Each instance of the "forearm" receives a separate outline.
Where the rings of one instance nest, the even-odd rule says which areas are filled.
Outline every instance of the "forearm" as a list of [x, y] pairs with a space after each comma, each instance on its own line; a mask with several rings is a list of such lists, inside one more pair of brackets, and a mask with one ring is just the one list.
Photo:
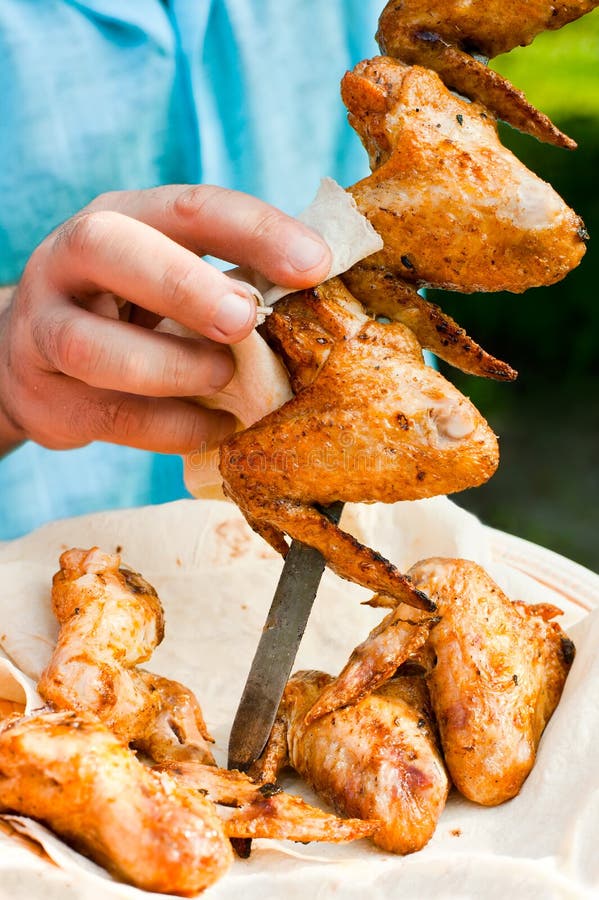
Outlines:
[[8, 308], [15, 289], [14, 285], [6, 287], [0, 287], [0, 458], [18, 446], [23, 440], [21, 433], [9, 414], [4, 400], [6, 384], [6, 361], [3, 357], [8, 351], [3, 337], [6, 325], [6, 317]]

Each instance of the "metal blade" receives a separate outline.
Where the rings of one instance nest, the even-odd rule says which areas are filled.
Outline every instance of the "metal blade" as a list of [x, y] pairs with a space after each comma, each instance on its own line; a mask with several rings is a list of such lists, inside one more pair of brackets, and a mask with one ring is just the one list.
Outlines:
[[[271, 731], [282, 695], [291, 671], [311, 610], [325, 566], [325, 559], [319, 551], [294, 540], [289, 550], [262, 633], [232, 728], [229, 743], [228, 767], [245, 770], [260, 756]], [[339, 502], [321, 511], [337, 525], [344, 505]]]

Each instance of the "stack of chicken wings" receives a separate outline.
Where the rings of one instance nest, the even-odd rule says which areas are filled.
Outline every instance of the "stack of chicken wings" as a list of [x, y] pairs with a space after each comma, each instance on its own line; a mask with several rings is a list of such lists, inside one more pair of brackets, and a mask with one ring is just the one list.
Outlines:
[[393, 502], [450, 493], [481, 484], [493, 475], [498, 463], [497, 441], [482, 416], [446, 379], [422, 362], [422, 347], [466, 372], [507, 381], [517, 376], [510, 366], [487, 353], [438, 307], [419, 296], [418, 289], [427, 286], [462, 292], [521, 291], [560, 280], [582, 260], [587, 235], [581, 220], [548, 185], [526, 168], [499, 140], [494, 112], [521, 126], [522, 103], [503, 85], [506, 108], [457, 96], [449, 87], [467, 88], [457, 79], [458, 61], [469, 60], [485, 85], [497, 85], [496, 78], [468, 50], [489, 55], [528, 40], [545, 27], [556, 27], [588, 11], [590, 3], [535, 4], [531, 22], [510, 6], [496, 41], [491, 39], [499, 13], [480, 2], [452, 3], [437, 14], [414, 2], [390, 2], [380, 18], [379, 41], [389, 54], [359, 63], [342, 81], [342, 94], [351, 122], [368, 152], [372, 173], [347, 190], [383, 240], [384, 248], [356, 264], [338, 279], [279, 301], [264, 327], [264, 336], [288, 368], [295, 397], [222, 445], [220, 466], [226, 494], [238, 504], [250, 524], [284, 555], [287, 549], [286, 535], [321, 550], [332, 570], [352, 581], [420, 607], [423, 597], [385, 560], [329, 522], [321, 507], [334, 501]]
[[369, 603], [393, 610], [354, 652], [337, 678], [320, 671], [298, 672], [288, 683], [267, 748], [251, 770], [254, 776], [273, 781], [282, 767], [292, 765], [339, 813], [379, 822], [372, 839], [383, 849], [404, 854], [422, 848], [431, 837], [452, 785], [473, 802], [490, 807], [516, 796], [532, 767], [541, 735], [559, 701], [575, 647], [554, 620], [561, 610], [510, 600], [479, 566], [466, 560], [430, 559], [418, 563], [407, 574], [328, 520], [325, 507], [335, 501], [384, 502], [419, 499], [479, 485], [492, 476], [499, 461], [497, 440], [479, 411], [442, 376], [423, 362], [423, 347], [464, 372], [508, 381], [517, 377], [512, 368], [480, 347], [456, 322], [418, 293], [423, 286], [461, 292], [523, 291], [560, 280], [582, 260], [587, 236], [583, 223], [550, 186], [525, 167], [499, 140], [496, 117], [539, 139], [571, 149], [577, 145], [528, 103], [523, 93], [485, 65], [489, 58], [532, 40], [542, 30], [560, 27], [596, 7], [597, 0], [522, 5], [476, 1], [432, 5], [418, 0], [390, 0], [381, 15], [377, 37], [384, 56], [363, 61], [343, 78], [341, 89], [351, 122], [368, 154], [372, 173], [347, 190], [385, 243], [383, 248], [334, 280], [278, 301], [262, 331], [287, 368], [295, 396], [282, 407], [225, 443], [220, 457], [226, 493], [237, 502], [251, 526], [285, 556], [288, 536], [319, 549], [335, 573], [377, 592]]
[[[231, 845], [259, 837], [342, 841], [369, 836], [384, 850], [408, 854], [429, 841], [452, 786], [482, 806], [498, 804], [516, 795], [532, 766], [543, 730], [559, 701], [575, 648], [553, 619], [560, 610], [510, 600], [478, 565], [464, 560], [424, 559], [406, 574], [327, 519], [324, 508], [335, 501], [390, 502], [431, 497], [479, 485], [492, 476], [499, 462], [497, 439], [476, 407], [422, 358], [423, 347], [465, 372], [508, 381], [517, 376], [511, 367], [484, 350], [451, 318], [417, 292], [426, 285], [460, 292], [514, 290], [555, 283], [581, 261], [587, 236], [582, 222], [554, 191], [501, 145], [494, 117], [563, 148], [576, 146], [514, 87], [484, 65], [489, 58], [532, 40], [543, 29], [558, 28], [594, 8], [599, 0], [513, 2], [390, 0], [381, 16], [377, 35], [383, 56], [361, 62], [342, 79], [342, 97], [370, 159], [372, 173], [347, 190], [384, 241], [383, 248], [334, 280], [279, 300], [262, 331], [289, 371], [294, 397], [279, 409], [225, 442], [220, 456], [224, 487], [254, 529], [285, 556], [288, 536], [319, 549], [334, 572], [375, 592], [370, 604], [390, 610], [336, 677], [317, 671], [296, 673], [287, 686], [269, 742], [250, 774], [218, 770], [210, 749], [211, 738], [196, 697], [186, 687], [140, 668], [163, 637], [163, 611], [155, 591], [144, 579], [98, 548], [64, 552], [51, 595], [60, 630], [57, 647], [37, 686], [48, 707], [28, 716], [15, 715], [0, 724], [0, 808], [36, 817], [120, 877], [145, 889], [192, 895], [214, 883], [232, 863]], [[279, 770], [289, 763], [346, 819], [323, 812], [274, 787]], [[238, 808], [225, 819], [216, 804]]]
[[[65, 551], [53, 580], [52, 601], [61, 628], [54, 651], [37, 687], [47, 706], [26, 717], [18, 714], [0, 722], [0, 810], [26, 815], [42, 821], [64, 839], [122, 879], [144, 889], [193, 896], [225, 874], [233, 859], [230, 842], [241, 843], [255, 837], [311, 841], [345, 842], [373, 834], [376, 822], [343, 818], [322, 811], [260, 779], [217, 768], [209, 746], [211, 740], [196, 696], [184, 685], [139, 668], [164, 637], [163, 608], [154, 588], [141, 576], [121, 564], [120, 557], [95, 549]], [[237, 807], [233, 814], [222, 819], [221, 806]]]
[[[372, 838], [377, 845], [392, 852], [407, 853], [421, 849], [431, 838], [446, 801], [451, 784], [468, 799], [484, 806], [498, 805], [517, 795], [533, 765], [541, 735], [558, 703], [574, 656], [574, 645], [553, 619], [562, 611], [550, 605], [530, 605], [510, 600], [479, 565], [465, 560], [433, 558], [418, 562], [408, 574], [437, 604], [437, 617], [422, 614], [401, 603], [352, 653], [342, 672], [335, 678], [320, 671], [297, 672], [288, 683], [267, 748], [252, 772], [273, 781], [282, 767], [291, 764], [338, 812], [380, 822]], [[374, 597], [371, 603], [378, 606], [382, 598]]]

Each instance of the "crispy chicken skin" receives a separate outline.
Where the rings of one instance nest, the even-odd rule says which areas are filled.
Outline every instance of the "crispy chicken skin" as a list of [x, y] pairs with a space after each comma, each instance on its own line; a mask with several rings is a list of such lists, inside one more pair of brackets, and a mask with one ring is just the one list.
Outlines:
[[[182, 684], [136, 668], [134, 664], [148, 659], [163, 632], [162, 610], [156, 592], [141, 576], [120, 565], [120, 557], [96, 549], [70, 550], [61, 555], [61, 569], [53, 579], [53, 604], [62, 626], [55, 653], [38, 686], [45, 699], [57, 708], [82, 713], [87, 723], [91, 714], [99, 717], [120, 739], [141, 750], [158, 764], [154, 772], [165, 772], [180, 785], [183, 792], [191, 790], [217, 803], [239, 807], [240, 811], [224, 823], [225, 835], [236, 840], [255, 837], [313, 841], [349, 841], [372, 833], [374, 826], [361, 820], [344, 820], [318, 810], [298, 798], [252, 782], [245, 774], [218, 769], [206, 742], [210, 739], [196, 697]], [[103, 730], [89, 727], [90, 747], [97, 733], [100, 746], [107, 743]], [[58, 741], [54, 749], [59, 759], [64, 746]], [[95, 797], [100, 804], [102, 789], [98, 781]], [[105, 753], [102, 765], [110, 766], [110, 753]], [[78, 834], [79, 824], [73, 826], [73, 835]]]
[[397, 669], [426, 644], [432, 627], [439, 621], [438, 617], [431, 617], [418, 612], [404, 604], [400, 604], [373, 629], [366, 640], [355, 648], [340, 675], [324, 688], [305, 717], [307, 724], [334, 710], [360, 699], [388, 681], [393, 676]]
[[193, 896], [215, 882], [228, 868], [232, 859], [231, 849], [213, 804], [198, 793], [178, 784], [170, 775], [152, 772], [136, 759], [135, 755], [100, 722], [82, 714], [60, 712], [17, 718], [0, 727], [0, 809], [36, 818], [120, 878], [145, 890]]
[[201, 762], [214, 763], [208, 744], [211, 740], [196, 698], [190, 690], [178, 683], [137, 668], [138, 664], [148, 660], [164, 634], [163, 612], [155, 589], [138, 574], [121, 565], [120, 557], [93, 548], [89, 550], [72, 549], [60, 555], [60, 571], [54, 576], [52, 594], [54, 610], [61, 626], [57, 644], [49, 664], [40, 678], [38, 689], [43, 698], [55, 708], [89, 712], [99, 717], [116, 735], [146, 752], [157, 762], [173, 759], [196, 759]]
[[409, 283], [465, 292], [506, 290], [519, 293], [531, 287], [556, 283], [578, 264], [585, 250], [583, 223], [550, 186], [531, 172], [499, 142], [495, 121], [480, 103], [469, 103], [451, 94], [434, 72], [416, 66], [410, 67], [385, 56], [360, 62], [342, 81], [342, 95], [350, 114], [349, 119], [369, 152], [373, 173], [348, 189], [361, 210], [384, 240], [384, 248], [356, 265], [361, 269], [382, 269]]
[[533, 107], [524, 95], [499, 74], [487, 68], [485, 61], [521, 45], [528, 45], [541, 31], [558, 29], [589, 12], [598, 5], [598, 0], [572, 0], [556, 3], [549, 0], [528, 0], [525, 6], [513, 0], [446, 0], [441, 4], [432, 4], [423, 0], [391, 0], [382, 12], [376, 37], [382, 52], [410, 64], [418, 64], [437, 71], [448, 86], [471, 98], [481, 101], [498, 116], [513, 126], [542, 140], [571, 149], [575, 148], [576, 143], [558, 130], [548, 118]]
[[299, 391], [293, 399], [248, 429], [229, 438], [221, 447], [221, 470], [225, 491], [239, 506], [250, 524], [284, 555], [287, 550], [284, 533], [320, 550], [331, 568], [345, 578], [386, 593], [413, 606], [431, 606], [391, 564], [331, 523], [316, 507], [339, 500], [361, 502], [415, 499], [459, 490], [487, 481], [499, 463], [496, 437], [473, 405], [437, 372], [424, 364], [420, 347], [411, 331], [400, 323], [382, 324], [368, 319], [338, 279], [279, 303], [270, 319], [278, 320], [277, 345]]
[[353, 840], [372, 835], [378, 824], [360, 819], [342, 819], [311, 806], [300, 798], [289, 794], [264, 779], [254, 780], [247, 774], [236, 770], [225, 770], [188, 761], [156, 767], [159, 771], [166, 771], [180, 783], [205, 795], [215, 803], [240, 809], [222, 823], [226, 834], [233, 840], [250, 840], [254, 838], [271, 838], [292, 840], [298, 842], [322, 841], [338, 843]]
[[405, 854], [421, 849], [431, 837], [446, 801], [449, 784], [432, 726], [426, 686], [422, 678], [406, 678], [394, 679], [353, 706], [323, 717], [313, 724], [306, 724], [305, 715], [332, 679], [329, 675], [315, 671], [295, 674], [286, 687], [276, 723], [262, 758], [255, 765], [262, 776], [273, 780], [284, 765], [289, 764], [324, 798], [343, 814], [380, 821], [372, 838], [384, 850]]
[[485, 805], [495, 805], [515, 796], [532, 768], [541, 735], [559, 701], [574, 654], [573, 644], [558, 625], [549, 620], [562, 611], [550, 606], [532, 606], [511, 602], [480, 566], [467, 560], [431, 559], [416, 564], [409, 572], [414, 582], [434, 598], [439, 608], [440, 622], [431, 632], [430, 645], [436, 657], [436, 663], [427, 679], [440, 732], [446, 763], [456, 787], [469, 799]]
[[[429, 637], [421, 642], [422, 622], [414, 622], [412, 642], [420, 644], [413, 655], [425, 672], [447, 767], [455, 785], [468, 799], [491, 807], [515, 796], [532, 768], [540, 737], [559, 701], [574, 654], [574, 646], [557, 624], [549, 621], [561, 611], [549, 605], [529, 605], [509, 600], [481, 567], [471, 561], [433, 558], [418, 563], [407, 572], [415, 584], [436, 602], [439, 623], [431, 623]], [[397, 618], [390, 614], [353, 653], [347, 666], [308, 713], [308, 722], [353, 702], [378, 685], [406, 660], [409, 622], [397, 629]], [[390, 598], [374, 597], [370, 604], [387, 606]]]
[[437, 305], [427, 300], [418, 293], [416, 288], [389, 272], [366, 265], [358, 264], [341, 276], [343, 282], [353, 295], [359, 299], [368, 313], [400, 322], [410, 328], [423, 348], [429, 350], [449, 364], [466, 373], [502, 381], [511, 381], [517, 379], [517, 372], [508, 364], [494, 357], [480, 346], [449, 316]]

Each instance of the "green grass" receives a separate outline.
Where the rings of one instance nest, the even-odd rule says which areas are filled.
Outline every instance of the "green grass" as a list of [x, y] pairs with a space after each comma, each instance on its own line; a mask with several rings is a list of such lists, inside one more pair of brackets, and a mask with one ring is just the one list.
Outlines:
[[571, 118], [575, 116], [594, 116], [599, 114], [599, 8], [593, 12], [560, 30], [539, 35], [529, 47], [517, 48], [494, 61], [493, 67], [524, 91], [532, 103], [559, 123], [560, 118]]

